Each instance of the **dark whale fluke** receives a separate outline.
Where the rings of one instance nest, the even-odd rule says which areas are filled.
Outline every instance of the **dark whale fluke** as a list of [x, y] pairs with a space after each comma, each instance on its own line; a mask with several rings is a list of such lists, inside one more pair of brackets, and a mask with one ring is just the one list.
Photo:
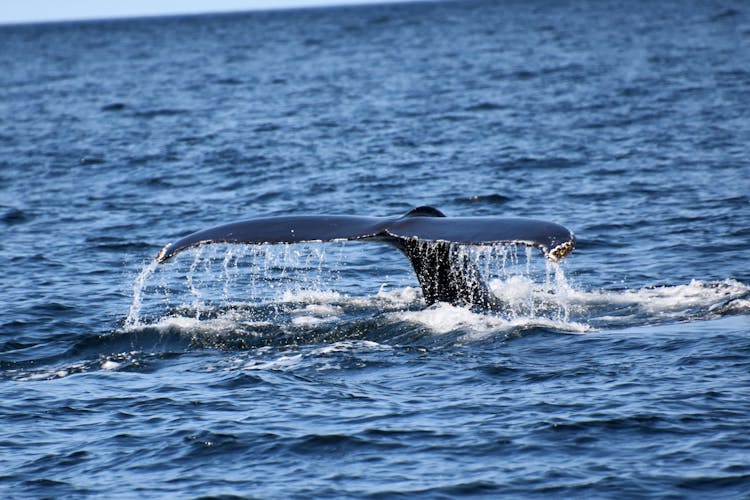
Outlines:
[[156, 259], [161, 264], [178, 253], [189, 248], [212, 243], [270, 244], [354, 240], [382, 241], [396, 247], [408, 257], [414, 269], [428, 305], [440, 301], [461, 305], [493, 307], [494, 300], [474, 263], [464, 254], [456, 251], [456, 245], [464, 244], [477, 245], [519, 244], [539, 248], [548, 259], [556, 261], [573, 251], [575, 240], [572, 232], [557, 224], [531, 219], [487, 217], [447, 217], [434, 207], [422, 206], [414, 209], [399, 217], [373, 217], [330, 215], [266, 217], [228, 224], [193, 233], [163, 248]]

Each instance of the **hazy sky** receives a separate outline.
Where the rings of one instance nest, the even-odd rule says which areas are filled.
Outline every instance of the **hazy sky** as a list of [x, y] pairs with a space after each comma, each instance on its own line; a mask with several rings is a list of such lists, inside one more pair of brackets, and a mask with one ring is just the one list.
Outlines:
[[94, 0], [0, 0], [0, 23], [87, 19], [190, 13], [234, 11], [257, 9], [301, 7], [346, 4], [378, 3], [373, 0], [130, 0], [124, 1]]

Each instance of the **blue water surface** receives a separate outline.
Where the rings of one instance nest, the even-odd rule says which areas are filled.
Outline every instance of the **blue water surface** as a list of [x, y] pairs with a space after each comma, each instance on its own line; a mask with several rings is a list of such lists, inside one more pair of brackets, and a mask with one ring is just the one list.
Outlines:
[[[747, 498], [750, 481], [750, 11], [742, 1], [538, 2], [442, 2], [0, 27], [0, 374], [0, 489], [5, 497], [384, 497], [714, 497]], [[451, 216], [521, 216], [554, 221], [575, 231], [578, 247], [559, 267], [526, 248], [501, 248], [473, 253], [505, 308], [489, 313], [443, 304], [427, 307], [408, 261], [394, 249], [374, 243], [342, 242], [279, 246], [213, 245], [185, 252], [161, 267], [151, 263], [162, 246], [196, 230], [248, 217], [319, 213], [394, 216], [420, 205], [433, 205]]]

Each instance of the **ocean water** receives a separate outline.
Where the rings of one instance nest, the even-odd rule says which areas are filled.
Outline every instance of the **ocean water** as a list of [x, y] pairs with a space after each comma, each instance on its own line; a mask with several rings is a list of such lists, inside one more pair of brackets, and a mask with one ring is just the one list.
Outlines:
[[[750, 475], [750, 7], [741, 1], [446, 2], [0, 27], [0, 424], [0, 489], [3, 497], [377, 497], [549, 497], [748, 498]], [[288, 214], [398, 215], [418, 205], [433, 205], [451, 216], [520, 216], [555, 221], [575, 231], [578, 248], [558, 266], [527, 248], [470, 249], [504, 307], [488, 313], [442, 304], [426, 307], [409, 262], [391, 248], [374, 243], [341, 242], [278, 246], [213, 245], [185, 252], [163, 266], [152, 262], [162, 246], [196, 230], [251, 217]]]

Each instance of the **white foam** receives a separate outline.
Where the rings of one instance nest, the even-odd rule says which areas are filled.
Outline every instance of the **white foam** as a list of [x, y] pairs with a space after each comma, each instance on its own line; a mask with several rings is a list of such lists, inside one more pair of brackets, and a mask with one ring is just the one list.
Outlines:
[[27, 382], [32, 381], [48, 380], [52, 380], [58, 378], [62, 378], [68, 375], [68, 370], [60, 370], [58, 371], [50, 371], [35, 373], [18, 378], [19, 381]]
[[298, 311], [306, 313], [313, 315], [324, 316], [330, 316], [339, 314], [342, 308], [331, 304], [307, 304], [304, 308]]
[[415, 311], [403, 311], [390, 313], [390, 317], [396, 321], [407, 321], [424, 327], [436, 334], [443, 334], [459, 331], [465, 332], [463, 338], [466, 340], [482, 338], [489, 334], [508, 332], [528, 328], [538, 327], [551, 328], [563, 331], [582, 333], [593, 330], [589, 326], [581, 323], [541, 317], [518, 317], [510, 318], [500, 315], [494, 315], [474, 312], [466, 308], [454, 306], [446, 303], [438, 303], [426, 309]]
[[314, 303], [318, 304], [325, 303], [334, 303], [342, 301], [345, 298], [341, 294], [335, 291], [313, 289], [315, 290], [285, 290], [279, 299], [279, 302], [284, 303]]
[[[387, 290], [384, 284], [374, 296], [354, 297], [330, 290], [285, 290], [279, 299], [279, 303], [302, 303], [311, 308], [317, 305], [332, 305], [338, 307], [365, 307], [398, 308], [407, 306], [421, 298], [421, 291], [413, 287], [408, 286]], [[337, 313], [341, 309], [335, 309]]]
[[391, 346], [372, 341], [362, 340], [351, 340], [347, 341], [341, 341], [319, 348], [312, 350], [311, 354], [316, 356], [327, 355], [334, 353], [357, 351], [363, 350], [366, 351], [375, 351], [392, 350]]
[[730, 309], [735, 312], [750, 312], [750, 300], [736, 299], [731, 301], [728, 305], [728, 309]]
[[116, 370], [122, 366], [122, 363], [119, 363], [108, 359], [101, 364], [101, 368], [104, 370]]
[[708, 307], [723, 303], [728, 300], [747, 294], [750, 290], [748, 286], [733, 280], [725, 280], [721, 282], [706, 282], [698, 280], [693, 280], [687, 285], [682, 285], [638, 290], [632, 297], [637, 301], [649, 312], [671, 311], [696, 306]]
[[171, 330], [176, 330], [186, 332], [221, 333], [229, 331], [234, 331], [239, 327], [248, 328], [269, 326], [274, 324], [268, 321], [255, 321], [249, 318], [242, 316], [239, 312], [232, 311], [216, 318], [204, 319], [193, 317], [173, 315], [167, 316], [148, 326], [164, 332]]
[[293, 355], [284, 355], [276, 359], [267, 361], [259, 360], [252, 360], [244, 365], [242, 369], [249, 370], [280, 370], [284, 371], [296, 368], [302, 360], [303, 355], [301, 353]]
[[[730, 303], [735, 310], [740, 311], [745, 310], [750, 312], [750, 302], [745, 298], [750, 292], [750, 286], [731, 279], [727, 279], [719, 282], [709, 282], [698, 280], [692, 280], [688, 285], [680, 285], [644, 288], [635, 290], [615, 291], [593, 291], [589, 292], [572, 289], [567, 298], [573, 303], [584, 307], [603, 304], [610, 305], [628, 305], [635, 306], [645, 313], [658, 317], [670, 317], [679, 316], [689, 309], [702, 308], [711, 311]], [[599, 320], [606, 320], [610, 316], [600, 316]]]
[[298, 316], [291, 319], [294, 326], [310, 327], [308, 326], [316, 326], [323, 323], [331, 322], [337, 319], [337, 317], [327, 317], [305, 316]]
[[375, 297], [377, 301], [394, 306], [406, 306], [418, 300], [421, 296], [421, 291], [413, 287], [408, 286], [387, 291], [385, 285], [382, 285]]
[[[293, 371], [303, 367], [312, 367], [319, 371], [336, 369], [340, 367], [330, 361], [330, 357], [337, 354], [355, 352], [363, 353], [393, 350], [391, 346], [367, 340], [346, 340], [336, 342], [322, 347], [304, 350], [300, 352], [287, 351], [272, 359], [234, 359], [225, 370], [233, 371], [238, 369], [256, 371], [260, 370]], [[267, 355], [270, 348], [254, 350], [252, 355], [258, 357]]]
[[64, 378], [72, 374], [79, 373], [86, 368], [84, 364], [78, 363], [62, 368], [56, 368], [29, 373], [18, 377], [17, 380], [25, 382], [36, 381], [46, 381]]

